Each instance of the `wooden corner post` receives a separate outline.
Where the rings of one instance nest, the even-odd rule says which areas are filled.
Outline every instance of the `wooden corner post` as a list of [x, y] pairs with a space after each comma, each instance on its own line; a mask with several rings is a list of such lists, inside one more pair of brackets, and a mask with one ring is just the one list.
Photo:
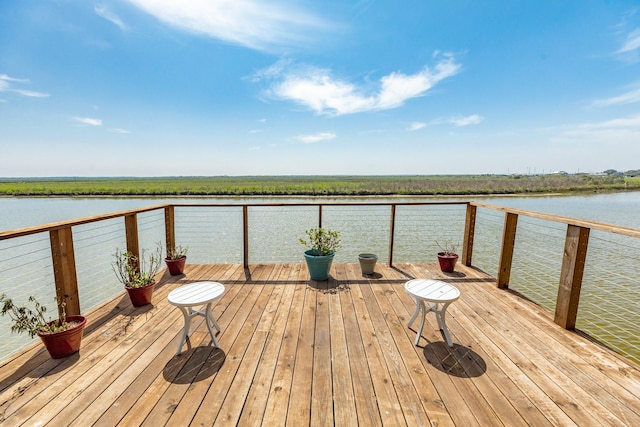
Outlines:
[[249, 268], [249, 236], [248, 238], [249, 231], [248, 226], [249, 228], [248, 221], [249, 221], [248, 214], [248, 206], [243, 204], [243, 264], [244, 268]]
[[468, 266], [472, 266], [472, 259], [474, 239], [475, 228], [477, 209], [475, 205], [468, 204], [466, 208], [466, 215], [464, 235], [463, 245], [462, 252], [462, 257], [461, 261], [463, 265]]
[[175, 225], [174, 206], [167, 206], [164, 208], [165, 230], [166, 254], [168, 255], [175, 247]]
[[139, 260], [140, 254], [138, 234], [138, 230], [137, 217], [136, 213], [126, 214], [124, 218], [125, 220], [125, 229], [127, 252], [134, 257], [131, 261], [132, 261], [132, 267], [134, 267], [136, 271], [139, 271]]
[[575, 329], [580, 295], [588, 244], [590, 229], [572, 225], [568, 225], [564, 251], [563, 256], [563, 260], [556, 304], [556, 308], [554, 322], [567, 329], [571, 330]]
[[389, 257], [388, 261], [389, 267], [393, 266], [394, 239], [395, 230], [396, 204], [391, 204], [390, 222], [390, 226], [389, 249]]
[[512, 266], [518, 219], [518, 215], [513, 213], [507, 212], [505, 215], [505, 220], [503, 232], [501, 253], [499, 262], [500, 262], [498, 271], [497, 286], [502, 289], [508, 288]]
[[77, 276], [73, 243], [72, 231], [71, 226], [49, 231], [55, 283], [59, 314], [61, 311], [60, 303], [65, 303], [66, 316], [76, 315], [80, 315], [80, 307]]

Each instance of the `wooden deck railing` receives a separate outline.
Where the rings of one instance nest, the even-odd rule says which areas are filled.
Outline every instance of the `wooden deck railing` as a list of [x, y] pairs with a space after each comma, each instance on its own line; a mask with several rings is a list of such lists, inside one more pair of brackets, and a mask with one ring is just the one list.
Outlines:
[[483, 203], [471, 202], [469, 209], [473, 210], [478, 207], [500, 211], [505, 213], [500, 260], [498, 269], [497, 286], [501, 288], [508, 288], [511, 273], [517, 226], [519, 216], [525, 216], [558, 223], [566, 224], [566, 235], [557, 295], [554, 320], [558, 325], [571, 330], [575, 328], [576, 323], [584, 270], [589, 242], [589, 236], [592, 229], [635, 238], [640, 238], [640, 230], [559, 216], [491, 205]]
[[419, 206], [458, 205], [466, 209], [460, 261], [467, 266], [472, 266], [478, 209], [504, 212], [503, 236], [495, 241], [501, 242], [496, 281], [496, 287], [509, 288], [518, 227], [518, 218], [524, 216], [566, 225], [566, 234], [560, 276], [557, 283], [557, 296], [555, 308], [555, 322], [565, 328], [575, 329], [582, 283], [591, 229], [640, 239], [640, 230], [547, 214], [533, 212], [475, 202], [406, 202], [400, 203], [378, 202], [357, 203], [349, 202], [318, 203], [205, 204], [165, 204], [67, 221], [10, 231], [0, 232], [0, 241], [45, 232], [49, 233], [52, 263], [57, 297], [66, 302], [67, 314], [80, 314], [80, 299], [75, 261], [74, 242], [72, 230], [75, 226], [118, 218], [124, 219], [127, 250], [137, 256], [140, 252], [137, 216], [141, 213], [160, 210], [164, 211], [165, 243], [167, 248], [173, 247], [176, 242], [176, 209], [234, 207], [242, 209], [243, 258], [242, 262], [245, 267], [249, 265], [249, 247], [250, 243], [249, 208], [255, 207], [314, 206], [318, 207], [317, 226], [323, 226], [323, 208], [330, 206], [362, 207], [367, 206], [389, 206], [388, 264], [393, 266], [396, 237], [396, 209], [400, 206]]

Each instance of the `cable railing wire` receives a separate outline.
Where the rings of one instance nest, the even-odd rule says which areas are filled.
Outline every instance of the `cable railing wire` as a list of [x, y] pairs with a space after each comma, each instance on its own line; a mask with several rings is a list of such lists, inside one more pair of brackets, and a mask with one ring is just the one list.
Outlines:
[[[624, 267], [636, 262], [640, 239], [591, 230], [578, 317], [578, 327], [629, 357], [638, 357], [637, 324], [640, 308], [640, 286], [636, 275], [626, 273]], [[566, 224], [519, 215], [510, 287], [553, 311], [558, 293], [558, 282], [565, 244]], [[178, 245], [189, 246], [189, 263], [241, 263], [243, 254], [243, 209], [241, 205], [217, 207], [175, 206], [175, 240]], [[249, 255], [250, 263], [277, 262], [302, 262], [302, 247], [298, 242], [305, 229], [318, 226], [320, 211], [318, 205], [248, 206]], [[395, 212], [394, 262], [434, 261], [437, 242], [450, 241], [460, 244], [464, 240], [465, 204], [457, 205], [397, 205]], [[85, 310], [105, 296], [95, 292], [97, 281], [106, 294], [122, 291], [111, 270], [112, 254], [115, 248], [125, 248], [124, 221], [119, 217], [73, 227], [81, 308]], [[357, 252], [374, 252], [383, 260], [389, 255], [390, 219], [391, 207], [387, 205], [358, 206], [338, 205], [322, 205], [322, 227], [338, 229], [342, 232], [344, 247], [337, 256], [337, 262], [356, 262]], [[12, 246], [0, 241], [0, 253], [11, 255], [2, 260], [9, 273], [0, 282], [0, 290], [7, 286], [7, 280], [45, 291], [43, 295], [55, 295], [48, 235], [41, 234], [35, 237], [11, 239]], [[478, 208], [473, 251], [473, 265], [491, 273], [492, 268], [496, 273], [501, 250], [500, 243], [505, 216], [503, 211]], [[164, 213], [162, 209], [137, 214], [140, 248], [144, 250], [165, 242]], [[19, 259], [15, 252], [25, 252], [30, 259]], [[614, 254], [621, 256], [604, 262], [600, 260]], [[21, 298], [27, 293], [20, 291], [16, 294]]]

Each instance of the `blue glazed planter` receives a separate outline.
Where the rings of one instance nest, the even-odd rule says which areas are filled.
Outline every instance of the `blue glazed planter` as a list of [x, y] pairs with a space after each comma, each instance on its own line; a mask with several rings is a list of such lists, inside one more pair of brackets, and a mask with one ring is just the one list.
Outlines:
[[304, 254], [310, 275], [311, 280], [321, 281], [328, 280], [329, 276], [329, 273], [335, 253], [330, 254], [321, 256], [315, 255], [313, 250], [307, 250]]

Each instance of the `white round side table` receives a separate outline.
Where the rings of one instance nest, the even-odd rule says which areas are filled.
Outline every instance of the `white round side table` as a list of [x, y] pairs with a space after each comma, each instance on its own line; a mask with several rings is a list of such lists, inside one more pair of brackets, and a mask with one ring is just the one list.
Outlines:
[[[215, 347], [218, 347], [218, 342], [212, 327], [212, 323], [219, 332], [220, 328], [211, 310], [212, 302], [224, 295], [225, 286], [217, 282], [206, 281], [204, 282], [196, 282], [182, 286], [171, 291], [168, 296], [168, 302], [173, 305], [179, 308], [183, 314], [185, 323], [181, 339], [176, 354], [180, 354], [181, 351], [189, 332], [190, 324], [193, 317], [199, 315], [205, 317], [205, 321]], [[205, 306], [204, 309], [197, 310], [192, 307]]]
[[[405, 289], [416, 301], [416, 309], [407, 326], [410, 327], [417, 317], [419, 312], [423, 312], [419, 328], [416, 337], [414, 345], [418, 345], [422, 332], [425, 321], [425, 317], [428, 312], [434, 312], [437, 318], [438, 324], [444, 335], [446, 341], [449, 347], [453, 346], [445, 320], [446, 311], [449, 305], [460, 297], [460, 291], [454, 286], [442, 281], [430, 279], [414, 279], [405, 283]], [[424, 302], [433, 303], [426, 306]]]

